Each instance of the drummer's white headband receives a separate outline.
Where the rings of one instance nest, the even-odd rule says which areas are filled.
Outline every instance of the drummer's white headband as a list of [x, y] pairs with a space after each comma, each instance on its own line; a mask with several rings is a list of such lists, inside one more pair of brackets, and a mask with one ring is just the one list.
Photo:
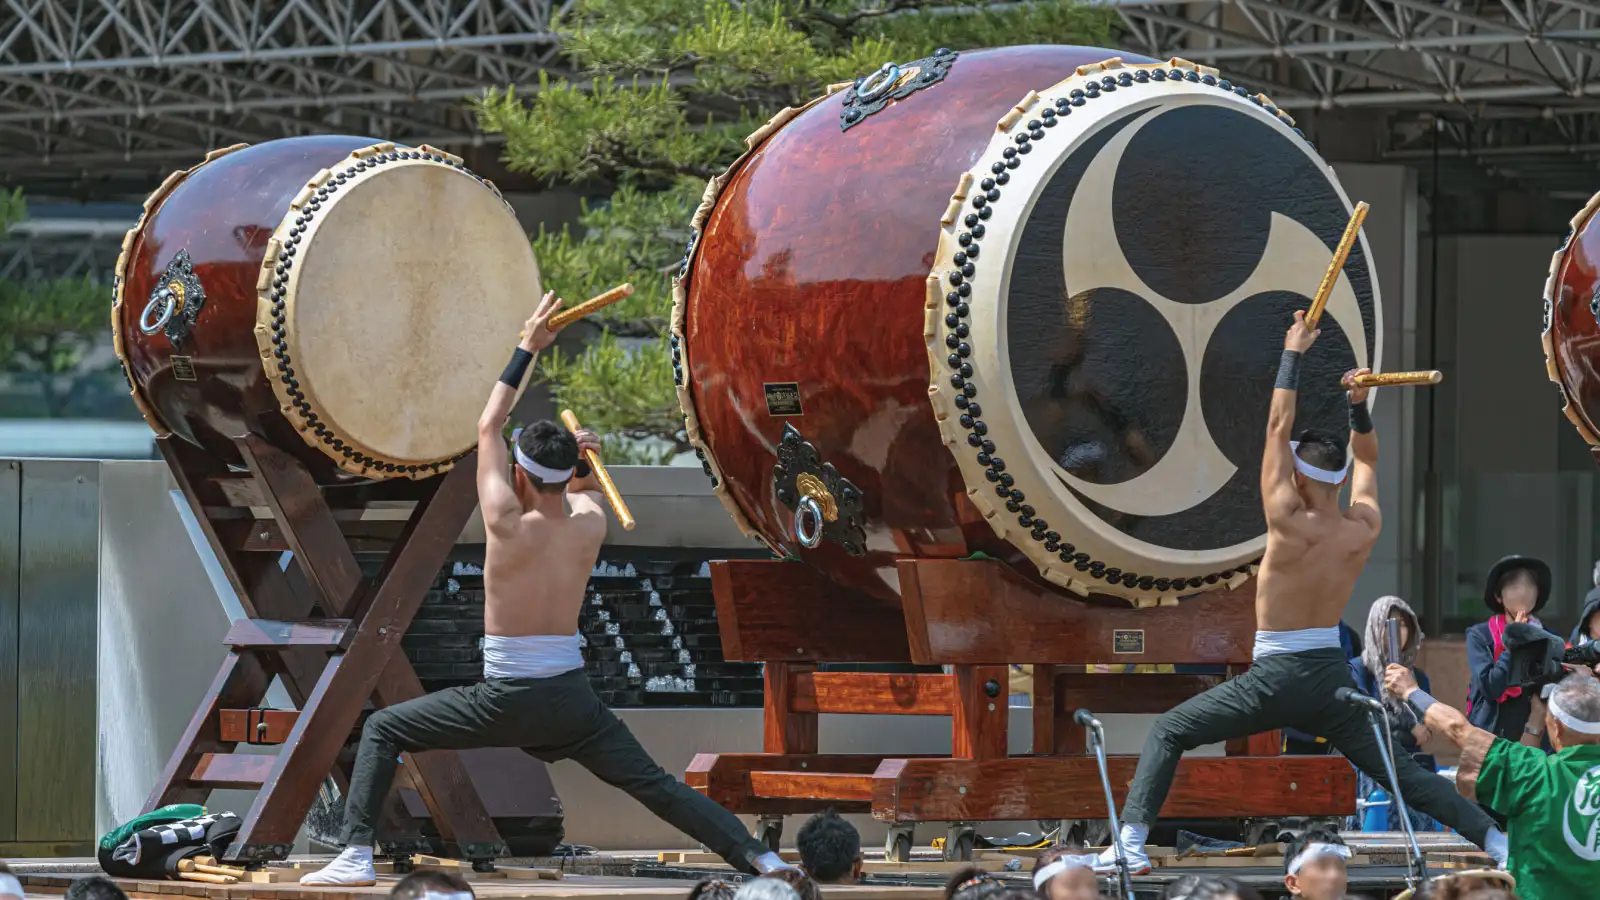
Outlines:
[[554, 484], [566, 482], [575, 474], [575, 468], [555, 469], [541, 465], [534, 461], [523, 452], [517, 442], [523, 430], [519, 428], [512, 433], [511, 438], [515, 459], [520, 466], [530, 474], [538, 478], [545, 484]]
[[[1562, 708], [1552, 693], [1548, 697], [1546, 704], [1548, 711], [1567, 728], [1582, 734], [1600, 735], [1600, 722], [1589, 722], [1579, 719]], [[1546, 687], [1554, 688], [1554, 684]]]
[[1288, 864], [1287, 875], [1294, 875], [1305, 865], [1318, 859], [1335, 857], [1345, 860], [1351, 859], [1351, 852], [1348, 846], [1340, 844], [1310, 843]]
[[1074, 868], [1092, 868], [1096, 858], [1092, 856], [1064, 856], [1037, 870], [1033, 876], [1033, 884], [1036, 891], [1042, 891], [1045, 884], [1053, 878]]
[[1347, 460], [1345, 467], [1335, 472], [1321, 469], [1311, 465], [1294, 453], [1301, 444], [1297, 441], [1290, 441], [1289, 445], [1296, 470], [1303, 476], [1326, 484], [1335, 485], [1342, 484], [1349, 471], [1349, 464]]
[[0, 895], [13, 895], [17, 897], [24, 897], [25, 893], [19, 880], [8, 874], [0, 874]]

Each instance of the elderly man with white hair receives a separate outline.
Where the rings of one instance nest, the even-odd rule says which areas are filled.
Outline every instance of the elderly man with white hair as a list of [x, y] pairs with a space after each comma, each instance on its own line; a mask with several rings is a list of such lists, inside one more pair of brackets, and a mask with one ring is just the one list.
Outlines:
[[1508, 818], [1509, 871], [1515, 878], [1521, 900], [1559, 900], [1595, 896], [1595, 885], [1600, 882], [1600, 681], [1582, 669], [1543, 689], [1546, 701], [1534, 700], [1534, 722], [1543, 719], [1555, 754], [1547, 755], [1537, 747], [1509, 741], [1471, 725], [1461, 712], [1435, 700], [1418, 686], [1409, 668], [1392, 664], [1385, 671], [1385, 685], [1390, 693], [1412, 704], [1435, 734], [1444, 735], [1462, 750], [1457, 779], [1458, 791]]

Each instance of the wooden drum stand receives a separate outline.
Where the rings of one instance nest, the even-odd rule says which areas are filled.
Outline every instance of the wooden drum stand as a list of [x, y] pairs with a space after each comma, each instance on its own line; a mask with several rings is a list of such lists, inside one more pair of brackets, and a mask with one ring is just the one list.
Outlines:
[[[835, 585], [797, 561], [725, 561], [712, 564], [713, 584], [726, 659], [765, 662], [763, 754], [697, 754], [685, 781], [734, 812], [760, 816], [759, 836], [775, 847], [783, 816], [824, 810], [867, 813], [890, 824], [889, 859], [907, 860], [916, 822], [950, 822], [946, 859], [970, 859], [975, 834], [970, 823], [983, 821], [1105, 819], [1105, 801], [1096, 763], [1071, 715], [1080, 706], [1104, 713], [1161, 713], [1218, 682], [1219, 677], [1175, 674], [1096, 675], [1085, 672], [1093, 664], [1222, 664], [1234, 675], [1249, 665], [1254, 632], [1254, 579], [1237, 590], [1206, 593], [1175, 606], [1146, 609], [1094, 606], [1062, 599], [991, 560], [904, 559], [897, 564], [903, 604], [898, 610]], [[1185, 757], [1161, 814], [1168, 818], [1253, 820], [1354, 814], [1356, 775], [1343, 756], [1282, 756], [1279, 732], [1228, 743], [1226, 757]], [[819, 753], [818, 716], [823, 713], [951, 716], [953, 749], [949, 757]], [[1007, 753], [1010, 663], [1033, 663], [1033, 752], [1021, 756]], [[816, 672], [818, 662], [909, 663], [952, 666], [953, 674], [904, 675]], [[1123, 803], [1138, 757], [1125, 755], [1107, 760], [1116, 802]]]
[[[226, 859], [252, 863], [286, 859], [328, 773], [345, 792], [350, 774], [338, 761], [370, 698], [381, 708], [423, 695], [423, 689], [399, 642], [477, 504], [474, 454], [461, 460], [448, 473], [421, 481], [400, 480], [336, 487], [319, 486], [299, 461], [252, 435], [235, 439], [249, 472], [237, 473], [210, 454], [178, 438], [158, 438], [160, 449], [247, 614], [229, 629], [225, 661], [145, 804], [145, 812], [171, 803], [203, 803], [216, 788], [258, 791]], [[422, 797], [442, 838], [484, 869], [505, 847], [457, 754], [450, 750], [408, 754], [397, 785], [409, 780]], [[431, 850], [396, 802], [397, 787], [389, 796], [377, 838], [389, 853], [403, 856]], [[376, 502], [415, 501], [406, 521], [362, 521], [362, 513]], [[299, 711], [261, 709], [273, 676], [280, 677]], [[381, 551], [383, 566], [375, 577], [366, 577], [357, 562], [356, 551]], [[235, 753], [238, 744], [279, 745], [275, 756]], [[293, 571], [285, 572], [279, 561], [284, 550], [292, 551]], [[272, 518], [256, 517], [262, 507]]]

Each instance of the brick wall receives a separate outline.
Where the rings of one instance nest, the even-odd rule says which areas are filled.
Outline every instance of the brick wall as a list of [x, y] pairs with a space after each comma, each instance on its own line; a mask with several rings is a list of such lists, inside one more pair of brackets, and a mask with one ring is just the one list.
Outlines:
[[[579, 623], [588, 673], [597, 692], [610, 707], [673, 706], [761, 706], [762, 674], [758, 664], [724, 662], [708, 570], [704, 561], [601, 559], [589, 581]], [[429, 592], [401, 645], [428, 691], [480, 681], [482, 676], [483, 594], [481, 569], [466, 562], [448, 565]]]

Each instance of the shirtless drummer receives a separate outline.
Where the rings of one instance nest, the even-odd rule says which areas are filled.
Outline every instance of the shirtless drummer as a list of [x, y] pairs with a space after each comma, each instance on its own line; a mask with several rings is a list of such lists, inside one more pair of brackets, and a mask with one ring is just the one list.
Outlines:
[[[1286, 338], [1269, 414], [1260, 484], [1268, 535], [1256, 596], [1257, 632], [1249, 671], [1181, 704], [1158, 719], [1145, 744], [1123, 811], [1118, 839], [1134, 873], [1150, 868], [1144, 844], [1165, 800], [1181, 754], [1197, 747], [1291, 726], [1323, 737], [1378, 783], [1387, 785], [1382, 749], [1371, 734], [1366, 710], [1334, 699], [1337, 689], [1354, 685], [1337, 628], [1348, 599], [1381, 528], [1376, 477], [1377, 441], [1365, 402], [1368, 389], [1355, 387], [1351, 378], [1368, 370], [1354, 370], [1343, 378], [1349, 391], [1353, 475], [1341, 444], [1310, 432], [1291, 442], [1300, 360], [1319, 334], [1305, 328], [1304, 312], [1297, 312]], [[1450, 782], [1425, 770], [1403, 754], [1394, 762], [1406, 802], [1455, 830], [1505, 864], [1507, 839], [1480, 808], [1461, 797]], [[1096, 863], [1099, 870], [1115, 869], [1115, 848], [1107, 848]], [[1351, 474], [1351, 503], [1341, 510], [1338, 495], [1347, 474]]]
[[503, 429], [531, 361], [555, 339], [547, 321], [562, 303], [548, 292], [538, 305], [479, 421], [477, 486], [486, 529], [484, 683], [436, 692], [374, 713], [365, 724], [351, 781], [345, 817], [345, 850], [328, 866], [301, 879], [302, 885], [374, 885], [373, 828], [403, 752], [515, 746], [544, 761], [574, 759], [604, 781], [627, 792], [655, 814], [716, 852], [738, 870], [762, 873], [789, 866], [753, 838], [734, 815], [663, 771], [594, 692], [585, 673], [576, 625], [586, 586], [606, 534], [605, 503], [597, 481], [580, 460], [581, 449], [600, 449], [596, 436], [586, 430], [574, 435], [548, 420], [532, 424], [516, 437], [514, 474], [510, 474]]

